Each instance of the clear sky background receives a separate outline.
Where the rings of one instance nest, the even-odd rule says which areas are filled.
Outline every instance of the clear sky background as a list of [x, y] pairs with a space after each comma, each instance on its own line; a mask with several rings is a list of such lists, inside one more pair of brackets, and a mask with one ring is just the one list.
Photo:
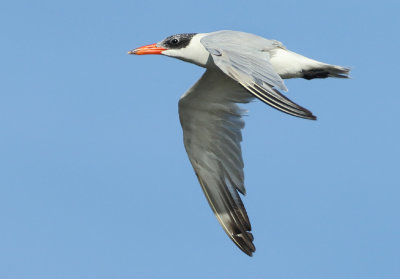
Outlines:
[[[399, 53], [400, 1], [361, 1], [349, 0], [327, 1], [159, 1], [15, 1], [0, 3], [0, 279], [27, 278], [279, 278], [400, 278], [400, 208]], [[249, 110], [243, 141], [247, 194], [243, 199], [251, 219], [257, 250], [252, 259], [242, 253], [223, 232], [206, 201], [184, 150], [177, 110], [178, 98], [202, 75], [202, 68], [170, 58], [157, 56], [129, 56], [126, 51], [142, 45], [158, 42], [168, 35], [187, 32], [209, 32], [224, 29], [241, 30], [281, 41], [291, 50], [325, 62], [352, 67], [352, 79], [298, 80], [285, 81], [289, 89], [287, 96], [318, 115], [318, 121], [309, 121], [289, 116], [256, 101], [246, 106]]]

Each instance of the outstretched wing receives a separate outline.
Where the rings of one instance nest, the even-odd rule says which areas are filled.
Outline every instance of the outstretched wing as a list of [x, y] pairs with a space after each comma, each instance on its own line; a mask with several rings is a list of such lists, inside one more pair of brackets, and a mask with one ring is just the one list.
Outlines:
[[236, 103], [248, 103], [253, 97], [236, 82], [217, 69], [206, 71], [197, 83], [182, 96], [179, 102], [179, 115], [183, 130], [184, 144], [190, 160], [206, 197], [218, 220], [227, 234], [240, 249], [250, 256], [255, 250], [250, 222], [238, 191], [245, 195], [243, 164], [240, 143], [242, 139], [241, 130], [244, 126], [244, 122], [241, 117], [243, 112]]
[[316, 119], [316, 117], [308, 110], [296, 104], [280, 93], [276, 88], [287, 91], [287, 89], [282, 79], [274, 70], [269, 61], [270, 57], [269, 51], [275, 48], [282, 47], [282, 44], [276, 41], [270, 40], [251, 34], [235, 31], [218, 31], [206, 36], [201, 39], [201, 42], [211, 55], [215, 64], [227, 75], [241, 84], [247, 90], [260, 100], [273, 107], [284, 112], [298, 117], [310, 119]]

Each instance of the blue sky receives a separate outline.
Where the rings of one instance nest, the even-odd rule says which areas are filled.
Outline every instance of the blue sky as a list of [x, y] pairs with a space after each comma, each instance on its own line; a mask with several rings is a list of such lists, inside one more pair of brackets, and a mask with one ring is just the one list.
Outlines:
[[[399, 252], [400, 248], [400, 199], [399, 164], [400, 150], [398, 77], [400, 40], [398, 34], [400, 5], [398, 1], [172, 1], [135, 1], [8, 1], [0, 4], [0, 76], [0, 278], [308, 278], [400, 278]], [[185, 153], [177, 111], [178, 97], [196, 81], [204, 70], [196, 66], [161, 56], [127, 56], [127, 51], [138, 46], [156, 42], [174, 33], [217, 31], [223, 29], [241, 30], [282, 41], [289, 49], [315, 59], [352, 68], [352, 80], [289, 80], [287, 96], [318, 115], [318, 122], [293, 118], [256, 101], [248, 105], [243, 145], [247, 193], [243, 200], [251, 218], [257, 251], [252, 258], [243, 254], [226, 236], [208, 206]]]

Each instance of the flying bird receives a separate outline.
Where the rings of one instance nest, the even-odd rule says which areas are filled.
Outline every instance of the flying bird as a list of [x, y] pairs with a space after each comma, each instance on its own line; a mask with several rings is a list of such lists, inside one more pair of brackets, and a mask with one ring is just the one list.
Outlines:
[[317, 119], [310, 111], [287, 98], [280, 91], [288, 91], [282, 79], [297, 78], [311, 79], [332, 77], [339, 78], [348, 78], [349, 68], [323, 63], [306, 57], [289, 50], [279, 41], [267, 39], [253, 34], [236, 31], [225, 30], [208, 33], [188, 33], [169, 36], [161, 42], [140, 47], [128, 52], [135, 55], [160, 54], [176, 58], [206, 68], [202, 77], [179, 99], [179, 115], [183, 133], [184, 145], [199, 182], [210, 206], [224, 230], [234, 243], [245, 253], [250, 256], [255, 251], [249, 218], [239, 194], [245, 195], [243, 164], [241, 149], [243, 122], [242, 115], [246, 112], [237, 105], [247, 103], [256, 98], [276, 109], [294, 116], [313, 120]]

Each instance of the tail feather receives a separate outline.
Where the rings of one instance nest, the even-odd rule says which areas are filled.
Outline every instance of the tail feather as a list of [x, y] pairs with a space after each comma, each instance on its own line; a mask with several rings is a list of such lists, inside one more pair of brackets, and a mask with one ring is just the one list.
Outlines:
[[324, 64], [322, 63], [316, 67], [314, 67], [310, 69], [306, 69], [302, 70], [302, 76], [303, 78], [308, 80], [316, 78], [325, 78], [329, 77], [342, 78], [349, 78], [349, 74], [350, 70], [351, 69], [343, 67], [334, 65]]
[[322, 78], [332, 77], [339, 78], [349, 78], [349, 74], [350, 70], [349, 68], [323, 63], [306, 57], [296, 53], [283, 48], [275, 48], [271, 53], [270, 63], [274, 68], [277, 73], [284, 79], [293, 78], [303, 78], [307, 79]]

